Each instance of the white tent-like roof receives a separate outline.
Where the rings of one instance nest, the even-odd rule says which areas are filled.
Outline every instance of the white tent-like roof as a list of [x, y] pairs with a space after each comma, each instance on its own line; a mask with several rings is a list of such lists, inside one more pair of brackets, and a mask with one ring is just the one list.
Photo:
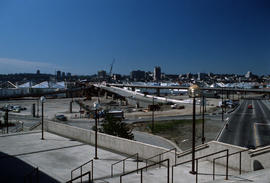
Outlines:
[[48, 81], [45, 81], [43, 82], [35, 85], [31, 88], [49, 88], [49, 84]]
[[30, 86], [30, 82], [27, 82], [18, 86], [20, 88], [30, 88], [31, 84]]

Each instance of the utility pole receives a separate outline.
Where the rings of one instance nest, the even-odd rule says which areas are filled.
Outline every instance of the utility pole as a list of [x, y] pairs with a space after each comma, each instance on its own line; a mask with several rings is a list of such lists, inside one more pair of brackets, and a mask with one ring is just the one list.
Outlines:
[[221, 104], [222, 112], [222, 121], [224, 121], [224, 117], [223, 104], [223, 87], [222, 90], [222, 106]]
[[7, 134], [8, 132], [8, 125], [9, 127], [8, 120], [8, 112], [9, 112], [7, 108], [5, 111], [5, 116], [4, 120], [5, 118], [5, 122], [7, 129]]
[[153, 95], [152, 104], [152, 133], [154, 130], [154, 109], [155, 111], [154, 102], [154, 97]]
[[37, 113], [36, 117], [40, 118], [39, 117], [39, 99], [38, 97], [37, 104]]
[[205, 97], [203, 94], [202, 99], [203, 97], [203, 103], [202, 118], [202, 144], [204, 144], [205, 140], [204, 132], [205, 118], [204, 117], [205, 111], [204, 107], [205, 109]]
[[97, 136], [98, 122], [98, 111], [96, 107], [95, 112], [95, 155], [94, 159], [98, 159], [97, 152]]

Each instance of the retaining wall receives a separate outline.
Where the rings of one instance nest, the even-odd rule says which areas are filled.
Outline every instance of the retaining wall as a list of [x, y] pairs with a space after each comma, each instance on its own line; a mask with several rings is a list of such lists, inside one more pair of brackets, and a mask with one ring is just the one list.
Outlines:
[[[102, 133], [98, 133], [98, 137], [97, 139], [98, 143], [98, 147], [102, 147], [117, 152], [129, 155], [134, 155], [132, 154], [138, 153], [140, 158], [146, 159], [169, 150], [169, 149], [164, 148], [131, 140], [109, 135]], [[45, 121], [45, 129], [49, 132], [53, 133], [72, 139], [93, 145], [95, 144], [95, 132], [91, 130], [88, 130], [76, 127], [55, 122], [49, 121]], [[174, 152], [170, 152], [165, 155], [161, 157], [161, 159], [170, 158], [171, 162], [174, 162]], [[151, 161], [157, 161], [160, 159], [156, 158]]]

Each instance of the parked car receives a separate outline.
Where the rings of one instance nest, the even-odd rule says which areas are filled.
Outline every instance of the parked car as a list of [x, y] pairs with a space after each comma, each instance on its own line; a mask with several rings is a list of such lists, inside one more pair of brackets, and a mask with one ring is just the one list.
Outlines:
[[248, 109], [252, 109], [253, 108], [252, 104], [249, 104], [248, 107]]
[[67, 117], [63, 115], [57, 115], [54, 117], [58, 120], [63, 121], [67, 121]]

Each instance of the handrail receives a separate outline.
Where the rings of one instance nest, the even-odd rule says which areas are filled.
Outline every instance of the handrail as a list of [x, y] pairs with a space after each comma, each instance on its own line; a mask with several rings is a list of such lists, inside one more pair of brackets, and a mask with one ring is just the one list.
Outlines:
[[[129, 159], [133, 157], [136, 157], [137, 167], [137, 171], [138, 169], [138, 165], [139, 167], [138, 163], [139, 157], [138, 153], [136, 153], [123, 159], [112, 164], [111, 167], [111, 177], [113, 177], [113, 166], [121, 162], [123, 162], [123, 175], [125, 172], [125, 162], [128, 158]], [[138, 174], [138, 171], [137, 172]]]
[[[80, 169], [81, 176], [82, 174], [82, 167], [87, 164], [90, 163], [91, 163], [91, 181], [93, 181], [93, 159], [89, 161], [88, 161], [85, 163], [76, 168], [71, 171], [71, 179], [73, 179], [73, 172], [79, 169]], [[81, 179], [82, 181], [82, 176]]]
[[[228, 157], [229, 151], [230, 150], [226, 149], [224, 150], [223, 150], [213, 153], [206, 155], [196, 158], [195, 157], [196, 165], [196, 183], [198, 182], [198, 160], [211, 156], [221, 153], [226, 152], [226, 158], [227, 156], [226, 165], [226, 180], [228, 180], [228, 161], [229, 155]], [[189, 161], [185, 161], [174, 165], [172, 165], [172, 179], [171, 183], [173, 183], [173, 175], [174, 177], [173, 171], [174, 167], [184, 164], [191, 162], [193, 161], [191, 160], [187, 160]]]
[[[172, 148], [172, 149], [166, 151], [159, 154], [158, 154], [146, 159], [145, 162], [146, 160], [146, 167], [148, 165], [148, 161], [151, 159], [156, 158], [154, 157], [159, 157], [159, 161], [161, 161], [161, 155], [162, 155], [169, 152], [174, 151], [176, 151], [174, 153], [175, 157], [174, 155], [175, 159], [175, 163], [173, 164], [176, 164], [177, 154], [177, 149], [176, 148]], [[159, 164], [159, 167], [161, 167], [161, 164]]]
[[[189, 149], [185, 151], [180, 153], [177, 157], [178, 158], [184, 157], [185, 156], [191, 154], [192, 150], [192, 148]], [[209, 145], [207, 144], [202, 144], [195, 147], [195, 152], [202, 150], [209, 147]]]
[[[269, 152], [270, 146], [270, 145], [264, 146], [266, 145], [259, 145], [261, 146], [257, 146], [254, 148], [258, 148], [260, 149], [256, 149], [252, 150], [249, 154], [251, 155], [251, 157], [259, 155], [265, 153]], [[266, 152], [260, 152], [262, 151], [266, 151]], [[265, 150], [269, 150], [267, 151]]]
[[[238, 151], [230, 154], [228, 155], [229, 157], [239, 153], [239, 173], [241, 176], [242, 166], [242, 162], [241, 164], [242, 160], [242, 152], [245, 152], [251, 149], [246, 149], [244, 150]], [[221, 156], [213, 159], [213, 180], [215, 180], [215, 163], [217, 159], [220, 159], [226, 157], [226, 155], [222, 156]]]
[[39, 168], [37, 167], [35, 168], [30, 172], [26, 175], [24, 177], [24, 183], [26, 183], [28, 178], [28, 181], [29, 179], [31, 183], [32, 181], [32, 176], [34, 172], [36, 177], [36, 182], [39, 183]]
[[82, 183], [82, 177], [85, 177], [83, 176], [88, 175], [88, 183], [92, 182], [91, 181], [91, 171], [89, 171], [83, 174], [81, 174], [81, 175], [71, 179], [72, 180], [70, 180], [65, 183], [72, 183], [73, 181], [78, 179], [81, 178], [81, 183]]
[[122, 183], [122, 177], [135, 172], [139, 171], [141, 172], [141, 176], [140, 177], [141, 183], [144, 181], [142, 181], [143, 179], [143, 170], [156, 165], [159, 164], [163, 164], [161, 163], [167, 162], [167, 183], [169, 183], [169, 174], [170, 160], [168, 159], [166, 159], [155, 163], [141, 168], [137, 170], [132, 171], [121, 175], [120, 178], [120, 183]]

